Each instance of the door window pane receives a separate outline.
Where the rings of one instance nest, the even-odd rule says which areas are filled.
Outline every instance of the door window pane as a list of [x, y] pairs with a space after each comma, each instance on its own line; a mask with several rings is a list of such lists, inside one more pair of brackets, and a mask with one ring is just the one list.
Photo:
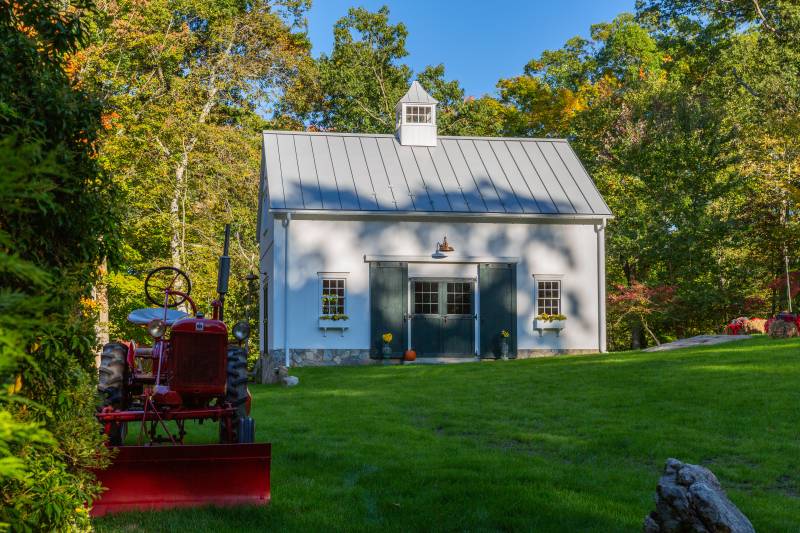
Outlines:
[[421, 281], [414, 281], [414, 314], [439, 314], [439, 309], [438, 294], [439, 286], [439, 282]]
[[468, 282], [447, 282], [447, 314], [463, 314], [465, 315], [472, 314], [472, 283]]

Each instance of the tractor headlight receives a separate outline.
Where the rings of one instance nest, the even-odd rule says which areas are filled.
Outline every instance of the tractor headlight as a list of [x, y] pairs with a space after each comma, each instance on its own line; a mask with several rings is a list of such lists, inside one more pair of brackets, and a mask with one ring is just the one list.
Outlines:
[[162, 338], [166, 330], [166, 324], [163, 320], [159, 319], [152, 319], [147, 325], [147, 329], [149, 334], [154, 338]]
[[242, 341], [246, 340], [250, 335], [250, 327], [248, 322], [244, 321], [238, 321], [234, 326], [232, 330], [233, 335], [237, 340]]

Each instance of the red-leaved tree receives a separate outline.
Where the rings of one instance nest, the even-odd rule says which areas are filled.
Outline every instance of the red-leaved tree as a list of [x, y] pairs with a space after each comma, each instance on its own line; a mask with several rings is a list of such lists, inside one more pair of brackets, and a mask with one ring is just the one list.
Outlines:
[[641, 324], [642, 327], [653, 340], [657, 346], [660, 342], [652, 330], [650, 325], [655, 317], [664, 315], [669, 305], [675, 300], [675, 287], [664, 285], [650, 287], [641, 283], [635, 282], [629, 286], [617, 285], [612, 293], [608, 297], [609, 309], [617, 316], [616, 325], [625, 320]]

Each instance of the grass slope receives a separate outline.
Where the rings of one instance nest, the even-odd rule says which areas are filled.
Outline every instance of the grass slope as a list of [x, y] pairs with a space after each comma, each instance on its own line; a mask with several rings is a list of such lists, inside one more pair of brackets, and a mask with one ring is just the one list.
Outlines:
[[[252, 386], [258, 439], [273, 442], [272, 504], [266, 508], [205, 509], [123, 514], [95, 521], [98, 531], [368, 531], [451, 530], [640, 531], [644, 516], [652, 509], [654, 488], [667, 457], [709, 466], [758, 531], [800, 531], [800, 428], [800, 342], [763, 339], [661, 353], [629, 353], [459, 365], [296, 369], [302, 383], [294, 389]], [[214, 427], [200, 427], [211, 440]]]

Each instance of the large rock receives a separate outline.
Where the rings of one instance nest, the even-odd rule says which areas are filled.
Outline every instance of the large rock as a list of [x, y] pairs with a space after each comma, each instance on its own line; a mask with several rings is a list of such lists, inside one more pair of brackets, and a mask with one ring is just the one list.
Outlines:
[[658, 482], [656, 494], [656, 510], [646, 517], [643, 529], [644, 533], [755, 533], [755, 529], [747, 518], [728, 498], [714, 474], [709, 470], [701, 466], [683, 463], [675, 459], [668, 459], [665, 466], [664, 473]]

